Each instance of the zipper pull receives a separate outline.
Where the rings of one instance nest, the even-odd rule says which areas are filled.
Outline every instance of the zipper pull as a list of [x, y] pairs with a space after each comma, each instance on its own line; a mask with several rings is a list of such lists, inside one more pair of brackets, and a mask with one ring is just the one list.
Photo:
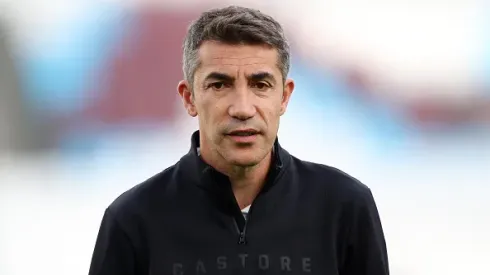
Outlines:
[[245, 233], [246, 232], [241, 231], [239, 235], [238, 245], [239, 243], [239, 245], [243, 245], [246, 244]]

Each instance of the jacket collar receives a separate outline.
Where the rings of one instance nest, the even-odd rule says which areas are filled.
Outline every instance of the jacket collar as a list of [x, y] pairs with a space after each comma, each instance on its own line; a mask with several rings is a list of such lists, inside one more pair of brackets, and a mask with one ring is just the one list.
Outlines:
[[[189, 152], [181, 158], [181, 164], [184, 166], [181, 168], [185, 178], [201, 186], [206, 186], [215, 185], [215, 183], [221, 179], [225, 180], [229, 178], [222, 174], [208, 164], [201, 158], [199, 152], [200, 140], [199, 129], [191, 135], [191, 146]], [[277, 181], [275, 180], [282, 170], [285, 170], [289, 164], [291, 156], [286, 150], [281, 147], [277, 137], [273, 146], [273, 153], [271, 165], [264, 188], [269, 188]]]

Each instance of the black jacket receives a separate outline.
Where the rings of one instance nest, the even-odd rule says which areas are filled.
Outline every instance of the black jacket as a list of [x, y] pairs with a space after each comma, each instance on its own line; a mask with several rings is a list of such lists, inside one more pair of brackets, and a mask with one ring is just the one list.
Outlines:
[[377, 275], [389, 275], [385, 240], [377, 209], [370, 189], [345, 173], [330, 167], [303, 161], [292, 156], [275, 141], [273, 163], [266, 183], [262, 191], [254, 201], [246, 221], [241, 212], [234, 197], [228, 178], [203, 162], [197, 152], [200, 133], [194, 132], [191, 150], [174, 165], [121, 195], [106, 209], [95, 246], [89, 275], [125, 275], [266, 274]]

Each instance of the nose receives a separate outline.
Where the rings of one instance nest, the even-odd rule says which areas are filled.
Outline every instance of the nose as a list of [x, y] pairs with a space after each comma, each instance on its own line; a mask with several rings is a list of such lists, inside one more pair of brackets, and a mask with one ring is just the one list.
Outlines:
[[256, 107], [253, 102], [253, 94], [246, 88], [236, 89], [232, 96], [232, 102], [229, 107], [228, 112], [230, 116], [239, 120], [247, 120], [255, 116], [256, 112], [257, 112]]

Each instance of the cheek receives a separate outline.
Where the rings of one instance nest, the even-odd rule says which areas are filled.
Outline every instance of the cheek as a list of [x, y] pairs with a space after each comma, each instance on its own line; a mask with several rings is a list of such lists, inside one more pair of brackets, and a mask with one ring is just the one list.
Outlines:
[[278, 124], [279, 122], [279, 120], [281, 108], [280, 106], [269, 106], [269, 108], [264, 109], [263, 112], [265, 121], [269, 127], [274, 128], [274, 126]]
[[206, 121], [207, 124], [213, 125], [217, 125], [219, 120], [226, 114], [226, 110], [225, 106], [224, 106], [215, 100], [211, 100], [205, 99], [207, 100], [202, 100], [199, 105], [200, 106], [196, 106], [198, 109], [199, 116], [201, 116], [201, 120]]
[[282, 102], [280, 98], [274, 98], [274, 100], [269, 101], [268, 104], [268, 113], [273, 117], [279, 117], [282, 109]]

